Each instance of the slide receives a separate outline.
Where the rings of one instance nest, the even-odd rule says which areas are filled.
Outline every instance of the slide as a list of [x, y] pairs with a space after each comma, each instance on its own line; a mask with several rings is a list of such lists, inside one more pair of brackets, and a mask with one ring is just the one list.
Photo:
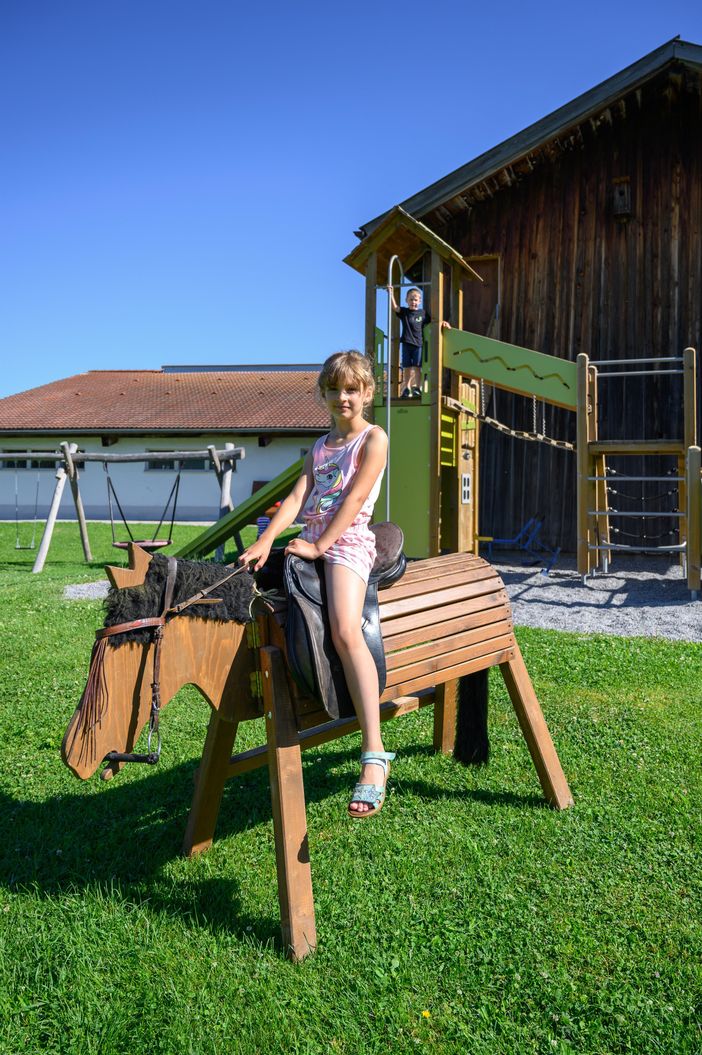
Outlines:
[[194, 539], [168, 554], [177, 557], [194, 559], [208, 555], [231, 538], [236, 536], [245, 527], [256, 522], [257, 517], [262, 516], [269, 507], [286, 497], [291, 490], [303, 469], [304, 459], [299, 459], [230, 512], [204, 531]]

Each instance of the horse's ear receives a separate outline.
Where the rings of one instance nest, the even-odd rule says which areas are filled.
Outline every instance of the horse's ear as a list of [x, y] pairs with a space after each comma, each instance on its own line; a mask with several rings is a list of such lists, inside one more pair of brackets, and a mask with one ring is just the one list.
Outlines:
[[137, 544], [129, 543], [128, 549], [129, 563], [127, 568], [109, 565], [105, 565], [105, 572], [113, 587], [119, 589], [138, 586], [143, 584], [151, 561], [153, 556]]

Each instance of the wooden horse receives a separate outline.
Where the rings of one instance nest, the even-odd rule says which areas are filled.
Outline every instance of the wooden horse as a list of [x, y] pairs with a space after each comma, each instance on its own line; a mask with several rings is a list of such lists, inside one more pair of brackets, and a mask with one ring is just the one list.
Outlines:
[[[166, 619], [161, 600], [136, 621], [158, 624], [159, 645], [152, 640], [153, 627], [141, 627], [107, 638], [98, 658], [94, 650], [88, 689], [67, 728], [62, 750], [65, 763], [81, 778], [90, 777], [107, 758], [103, 778], [111, 777], [124, 765], [147, 722], [153, 725], [155, 682], [161, 708], [184, 683], [198, 686], [212, 710], [183, 847], [186, 856], [206, 850], [211, 844], [226, 779], [267, 764], [270, 776], [283, 943], [294, 959], [301, 959], [317, 946], [301, 757], [302, 751], [359, 729], [355, 718], [330, 721], [317, 702], [301, 695], [287, 670], [284, 635], [285, 604], [249, 623], [229, 621], [211, 600], [227, 592], [224, 586], [186, 608], [192, 618], [176, 617], [178, 593]], [[485, 686], [488, 668], [499, 666], [548, 803], [561, 810], [572, 804], [572, 797], [513, 632], [509, 603], [501, 578], [486, 561], [469, 554], [454, 554], [411, 563], [403, 579], [380, 593], [380, 617], [388, 674], [381, 700], [382, 721], [432, 704], [434, 708], [434, 748], [466, 758], [466, 743], [456, 745], [457, 716], [459, 736], [471, 719], [471, 690], [477, 681]], [[132, 548], [129, 569], [107, 568], [117, 599], [123, 592], [138, 600], [140, 586], [147, 583], [151, 556]], [[264, 716], [267, 742], [260, 747], [232, 756], [238, 723]], [[213, 565], [178, 564], [209, 569], [211, 585]], [[135, 634], [147, 635], [146, 640], [129, 640]], [[137, 758], [154, 761], [154, 753]]]

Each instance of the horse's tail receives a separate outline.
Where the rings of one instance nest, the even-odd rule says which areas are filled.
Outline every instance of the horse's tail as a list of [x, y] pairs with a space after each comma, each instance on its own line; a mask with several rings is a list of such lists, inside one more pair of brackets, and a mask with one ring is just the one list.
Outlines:
[[459, 678], [459, 699], [454, 756], [457, 760], [466, 765], [479, 765], [487, 762], [489, 757], [489, 744], [487, 722], [488, 714], [489, 670], [485, 669]]

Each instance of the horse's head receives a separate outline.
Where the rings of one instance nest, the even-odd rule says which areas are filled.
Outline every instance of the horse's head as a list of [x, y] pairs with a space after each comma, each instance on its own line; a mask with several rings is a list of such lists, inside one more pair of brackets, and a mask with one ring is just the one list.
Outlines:
[[[160, 556], [153, 557], [136, 547], [130, 547], [130, 568], [106, 567], [112, 587], [105, 604], [105, 625], [97, 634], [84, 693], [64, 735], [62, 759], [77, 776], [85, 779], [92, 775], [110, 753], [131, 753], [153, 711], [154, 683], [160, 707], [164, 707], [183, 684], [194, 683], [214, 708], [232, 708], [232, 700], [240, 700], [241, 714], [231, 714], [232, 718], [254, 716], [244, 712], [250, 701], [248, 678], [250, 659], [246, 647], [240, 650], [253, 589], [251, 576], [246, 571], [220, 586], [216, 585], [232, 570], [223, 566], [186, 561], [171, 562]], [[102, 775], [109, 776], [120, 767], [114, 764]], [[189, 602], [180, 615], [173, 611], [185, 602]], [[204, 599], [195, 596], [213, 587]], [[162, 634], [158, 650], [154, 642]]]

